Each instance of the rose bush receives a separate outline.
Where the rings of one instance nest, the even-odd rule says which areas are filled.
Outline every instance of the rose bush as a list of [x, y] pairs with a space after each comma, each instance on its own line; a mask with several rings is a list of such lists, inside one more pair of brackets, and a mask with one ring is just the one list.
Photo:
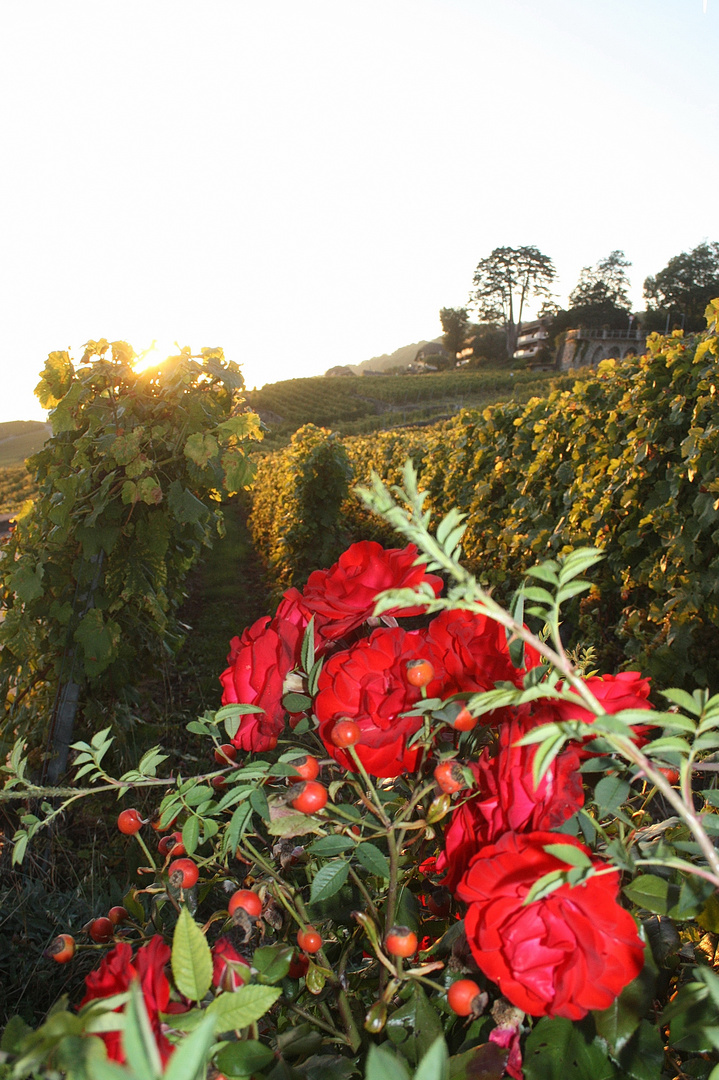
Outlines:
[[[660, 1080], [666, 1038], [655, 995], [677, 990], [675, 1010], [695, 1016], [704, 999], [685, 975], [678, 944], [657, 984], [636, 921], [651, 912], [689, 912], [713, 927], [712, 895], [719, 882], [719, 856], [703, 828], [719, 802], [709, 790], [700, 821], [686, 763], [681, 764], [686, 801], [660, 771], [686, 742], [669, 737], [645, 744], [653, 726], [690, 733], [695, 720], [650, 710], [648, 681], [637, 673], [585, 677], [562, 653], [557, 606], [547, 605], [548, 644], [496, 606], [456, 565], [442, 546], [426, 544], [435, 561], [456, 575], [451, 602], [442, 600], [438, 581], [415, 564], [416, 548], [386, 553], [361, 545], [305, 588], [287, 590], [274, 616], [261, 619], [232, 641], [220, 712], [187, 725], [207, 742], [208, 771], [197, 776], [156, 776], [162, 756], [146, 754], [138, 769], [114, 781], [103, 769], [107, 732], [78, 747], [77, 768], [113, 793], [142, 784], [166, 791], [151, 820], [160, 827], [176, 821], [191, 874], [173, 875], [173, 853], [146, 845], [144, 817], [130, 838], [144, 849], [138, 882], [122, 900], [133, 916], [88, 982], [83, 1009], [140, 981], [154, 1039], [175, 1073], [205, 1037], [205, 1058], [219, 1074], [278, 1080], [283, 1076], [351, 1075], [380, 1050], [383, 1075], [403, 1074], [399, 1054], [411, 1069], [442, 1044], [451, 1056], [450, 1075], [542, 1080], [563, 1067], [551, 1048], [568, 1046], [567, 1023], [583, 1021], [577, 1035], [599, 1076]], [[415, 606], [405, 592], [388, 600], [386, 622], [372, 616], [368, 581], [424, 587]], [[588, 561], [585, 553], [541, 571], [560, 588]], [[671, 823], [656, 818], [658, 789], [682, 822], [675, 846]], [[419, 630], [393, 624], [418, 608], [422, 596], [430, 609]], [[702, 717], [710, 699], [676, 693], [673, 701]], [[708, 1005], [693, 1044], [712, 1046], [713, 1016]], [[112, 1056], [122, 1061], [124, 1036], [106, 1029], [100, 1029]], [[471, 999], [453, 1013], [454, 981], [470, 985]], [[229, 737], [247, 756], [228, 761], [219, 749]], [[98, 1019], [86, 1011], [73, 1019], [91, 1033]], [[686, 1075], [709, 1076], [694, 1058]], [[52, 1016], [45, 1039], [56, 1039], [58, 1021]], [[509, 644], [520, 639], [522, 658]], [[643, 869], [660, 865], [663, 877]]]

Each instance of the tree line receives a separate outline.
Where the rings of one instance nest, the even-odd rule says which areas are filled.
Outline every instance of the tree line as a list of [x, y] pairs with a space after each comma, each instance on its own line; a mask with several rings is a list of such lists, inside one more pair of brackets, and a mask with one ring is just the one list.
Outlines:
[[[459, 308], [441, 308], [440, 315], [446, 349], [454, 356], [471, 340], [474, 356], [497, 360], [514, 356], [527, 305], [540, 302], [539, 318], [546, 319], [553, 339], [571, 327], [627, 329], [634, 317], [629, 296], [630, 283], [626, 272], [632, 265], [620, 249], [612, 251], [593, 266], [584, 266], [564, 309], [557, 304], [552, 289], [557, 275], [553, 260], [534, 246], [497, 247], [477, 264], [467, 305]], [[661, 271], [646, 278], [643, 287], [646, 309], [638, 318], [644, 332], [667, 331], [677, 328], [689, 332], [701, 331], [705, 324], [704, 315], [707, 304], [719, 294], [719, 242], [704, 241], [691, 251], [674, 256]], [[469, 321], [472, 310], [479, 323]]]

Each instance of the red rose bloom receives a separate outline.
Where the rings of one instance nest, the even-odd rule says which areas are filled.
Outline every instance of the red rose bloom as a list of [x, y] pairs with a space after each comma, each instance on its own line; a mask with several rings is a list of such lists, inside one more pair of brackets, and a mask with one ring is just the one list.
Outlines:
[[237, 951], [228, 937], [222, 936], [215, 943], [211, 950], [213, 961], [213, 985], [227, 991], [234, 991], [249, 981], [250, 977], [250, 965]]
[[[424, 564], [414, 565], [419, 550], [412, 544], [402, 549], [384, 549], [379, 543], [372, 541], [361, 541], [350, 546], [330, 569], [316, 571], [311, 574], [303, 591], [304, 604], [318, 617], [317, 635], [323, 640], [337, 640], [364, 622], [372, 615], [377, 594], [391, 588], [415, 588], [423, 582], [429, 583], [438, 596], [443, 584], [439, 577], [426, 573]], [[424, 609], [415, 607], [384, 613], [396, 616], [408, 616], [422, 613]]]
[[[87, 990], [81, 1006], [95, 999], [108, 997], [126, 991], [133, 980], [139, 979], [145, 1005], [163, 1064], [167, 1062], [174, 1048], [161, 1031], [159, 1013], [166, 1012], [170, 995], [170, 985], [164, 970], [165, 966], [170, 959], [171, 951], [160, 935], [155, 935], [149, 942], [139, 948], [133, 962], [131, 944], [123, 942], [106, 954], [98, 969], [89, 973], [84, 980]], [[99, 1033], [105, 1042], [109, 1059], [120, 1062], [125, 1062], [120, 1031]]]
[[437, 861], [437, 872], [446, 874], [443, 884], [454, 891], [474, 856], [484, 845], [494, 843], [506, 832], [527, 832], [558, 827], [583, 805], [584, 795], [579, 768], [581, 761], [576, 747], [567, 748], [556, 757], [535, 790], [531, 767], [537, 747], [513, 745], [536, 725], [524, 717], [518, 717], [500, 728], [498, 749], [493, 757], [486, 747], [476, 764], [469, 765], [477, 783], [478, 793], [455, 810], [444, 837], [444, 848]]
[[242, 703], [261, 707], [265, 712], [248, 714], [241, 718], [240, 727], [231, 741], [238, 748], [246, 751], [263, 752], [274, 748], [285, 723], [285, 711], [282, 705], [284, 678], [299, 663], [302, 641], [306, 624], [295, 608], [291, 619], [262, 617], [244, 631], [241, 637], [232, 639], [228, 660], [229, 665], [219, 678], [223, 686], [222, 704]]
[[[520, 687], [527, 668], [536, 666], [541, 660], [539, 654], [529, 646], [525, 646], [525, 669], [515, 669], [510, 657], [505, 628], [499, 623], [480, 613], [463, 610], [448, 610], [440, 613], [432, 622], [427, 631], [427, 642], [431, 649], [430, 657], [437, 670], [443, 672], [439, 696], [445, 697], [462, 692], [477, 692], [494, 689], [496, 683], [506, 680]], [[503, 715], [513, 715], [509, 710], [495, 710], [490, 716], [493, 722], [501, 721]]]
[[[625, 709], [651, 710], [651, 706], [647, 700], [650, 692], [650, 681], [637, 672], [621, 672], [615, 675], [592, 676], [583, 681], [609, 716]], [[596, 718], [595, 714], [586, 708], [577, 697], [577, 705], [567, 701], [551, 700], [536, 703], [533, 714], [538, 722], [579, 720], [585, 723], [592, 723]], [[636, 743], [640, 746], [647, 742], [648, 725], [633, 725], [633, 729]], [[591, 756], [580, 750], [582, 757]]]
[[[617, 872], [591, 877], [586, 883], [573, 888], [565, 884], [542, 899], [524, 906], [524, 900], [533, 883], [546, 873], [568, 866], [544, 850], [545, 844], [569, 844], [591, 855], [588, 849], [572, 836], [548, 832], [536, 832], [523, 835], [507, 833], [496, 843], [477, 853], [456, 892], [468, 905], [464, 928], [477, 965], [510, 1002], [533, 1016], [559, 1016], [578, 1021], [590, 1010], [607, 1008], [643, 968], [644, 949], [632, 916], [617, 903], [619, 876]], [[597, 867], [605, 866], [598, 860], [593, 860]]]
[[421, 696], [420, 690], [410, 685], [406, 678], [407, 661], [422, 657], [425, 651], [424, 635], [418, 631], [407, 632], [397, 628], [379, 628], [347, 650], [334, 654], [326, 663], [319, 677], [315, 711], [320, 722], [319, 733], [328, 753], [347, 769], [354, 770], [354, 762], [346, 751], [335, 746], [329, 737], [335, 722], [342, 718], [350, 718], [358, 724], [362, 735], [354, 747], [367, 772], [379, 777], [393, 777], [415, 769], [420, 750], [406, 747], [406, 740], [422, 726], [421, 717], [400, 717], [401, 713], [411, 708]]

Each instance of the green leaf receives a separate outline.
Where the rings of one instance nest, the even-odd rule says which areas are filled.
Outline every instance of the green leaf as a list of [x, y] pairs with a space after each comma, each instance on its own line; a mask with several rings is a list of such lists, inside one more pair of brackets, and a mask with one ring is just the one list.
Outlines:
[[594, 799], [602, 815], [615, 814], [620, 808], [627, 798], [631, 789], [629, 784], [618, 775], [604, 777], [596, 784]]
[[128, 1064], [135, 1074], [137, 1080], [156, 1080], [162, 1074], [162, 1065], [154, 1033], [151, 1026], [139, 981], [135, 978], [130, 987], [130, 997], [124, 1012], [125, 1024], [122, 1037], [122, 1045]]
[[192, 1001], [200, 1001], [205, 996], [212, 982], [212, 958], [209, 946], [201, 929], [194, 921], [187, 908], [183, 907], [178, 918], [173, 937], [171, 964], [174, 979], [178, 990]]
[[288, 712], [295, 713], [303, 712], [311, 707], [312, 703], [312, 699], [304, 694], [291, 692], [284, 695], [282, 699], [282, 705]]
[[206, 1013], [198, 1027], [185, 1038], [181, 1042], [174, 1050], [163, 1075], [163, 1080], [204, 1080], [206, 1074], [205, 1065], [215, 1040], [216, 1031], [214, 1018]]
[[571, 866], [585, 868], [591, 868], [593, 864], [591, 858], [583, 851], [579, 848], [571, 844], [563, 843], [544, 845], [544, 850], [554, 857]]
[[346, 882], [349, 872], [350, 863], [343, 859], [335, 859], [322, 866], [313, 879], [310, 894], [310, 904], [321, 902], [336, 894]]
[[45, 591], [42, 582], [44, 575], [44, 567], [40, 564], [33, 567], [21, 561], [19, 566], [11, 575], [9, 579], [9, 587], [17, 596], [21, 602], [28, 603], [43, 596]]
[[175, 519], [181, 523], [196, 523], [206, 520], [209, 515], [209, 511], [202, 502], [176, 479], [172, 481], [168, 491], [168, 506]]
[[671, 702], [692, 715], [700, 716], [702, 711], [702, 705], [691, 695], [682, 689], [676, 688], [671, 688], [666, 690], [660, 691], [660, 694]]
[[612, 1063], [598, 1044], [588, 1040], [583, 1030], [566, 1018], [554, 1018], [542, 1017], [528, 1036], [523, 1055], [523, 1068], [525, 1080], [614, 1080], [618, 1075]]
[[628, 1042], [623, 1046], [618, 1055], [618, 1061], [623, 1071], [622, 1075], [635, 1080], [655, 1080], [660, 1076], [664, 1060], [664, 1049], [663, 1040], [657, 1028], [646, 1020], [642, 1020], [638, 1028]]
[[247, 1027], [262, 1017], [282, 994], [282, 989], [270, 986], [250, 985], [240, 987], [233, 992], [220, 994], [207, 1008], [207, 1014], [213, 1018], [216, 1034]]
[[438, 1036], [420, 1060], [419, 1065], [415, 1072], [413, 1080], [449, 1080], [449, 1056], [446, 1043], [443, 1036]]
[[15, 1054], [19, 1053], [19, 1045], [22, 1039], [32, 1030], [28, 1024], [19, 1015], [14, 1015], [8, 1021], [4, 1029], [0, 1038], [0, 1050], [6, 1053]]
[[668, 910], [676, 903], [679, 897], [679, 887], [656, 875], [650, 874], [640, 874], [623, 888], [623, 892], [635, 905], [658, 914], [667, 914]]
[[199, 432], [190, 435], [185, 444], [183, 454], [199, 467], [203, 468], [214, 458], [218, 457], [219, 453], [219, 447], [216, 438], [209, 434]]
[[501, 1048], [493, 1042], [488, 1042], [476, 1046], [469, 1050], [450, 1057], [450, 1080], [503, 1080], [508, 1059], [509, 1051]]
[[645, 949], [645, 964], [640, 974], [625, 987], [619, 996], [607, 1009], [593, 1012], [597, 1032], [607, 1043], [611, 1051], [615, 1056], [625, 1045], [633, 1035], [652, 1003], [656, 989], [657, 971], [651, 950], [647, 945]]
[[368, 1051], [365, 1074], [365, 1080], [407, 1080], [411, 1080], [410, 1072], [403, 1060], [384, 1046], [372, 1044]]
[[192, 856], [196, 850], [198, 845], [200, 828], [200, 821], [197, 816], [193, 815], [187, 819], [182, 828], [182, 840], [188, 856]]
[[83, 616], [73, 637], [82, 646], [85, 671], [90, 676], [100, 675], [117, 656], [121, 638], [120, 626], [112, 620], [104, 621], [102, 612], [98, 608], [93, 608]]
[[435, 1040], [443, 1036], [442, 1025], [438, 1015], [428, 1000], [421, 984], [413, 983], [410, 995], [406, 1003], [388, 1017], [386, 1028], [387, 1035], [413, 1067], [416, 1066]]
[[280, 982], [288, 973], [294, 950], [294, 948], [279, 944], [257, 948], [253, 955], [252, 965], [257, 971], [263, 984], [274, 984]]
[[335, 835], [333, 836], [325, 836], [311, 843], [306, 849], [310, 855], [326, 857], [337, 855], [351, 848], [355, 847], [355, 841], [346, 836]]
[[243, 1041], [227, 1043], [217, 1055], [215, 1059], [217, 1066], [220, 1071], [233, 1078], [251, 1077], [269, 1065], [274, 1059], [274, 1053], [271, 1048], [255, 1040], [243, 1040]]
[[370, 873], [389, 880], [390, 874], [390, 869], [389, 862], [387, 858], [378, 847], [370, 843], [365, 842], [359, 844], [356, 849], [355, 854], [357, 859]]

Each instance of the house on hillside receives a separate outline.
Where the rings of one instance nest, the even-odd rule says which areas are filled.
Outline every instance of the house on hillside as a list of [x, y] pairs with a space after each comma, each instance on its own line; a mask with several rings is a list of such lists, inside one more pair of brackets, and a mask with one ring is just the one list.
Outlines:
[[434, 341], [423, 344], [417, 351], [411, 365], [424, 370], [437, 370], [436, 366], [432, 367], [429, 363], [433, 358], [439, 363], [447, 363], [454, 360], [450, 353], [441, 342]]
[[325, 377], [346, 376], [354, 376], [356, 373], [352, 368], [346, 365], [336, 365], [329, 369], [325, 373]]
[[520, 332], [517, 339], [517, 346], [512, 357], [517, 360], [525, 360], [530, 362], [544, 363], [548, 366], [553, 366], [554, 358], [550, 340], [550, 321], [545, 319], [539, 319], [523, 324], [520, 328]]

